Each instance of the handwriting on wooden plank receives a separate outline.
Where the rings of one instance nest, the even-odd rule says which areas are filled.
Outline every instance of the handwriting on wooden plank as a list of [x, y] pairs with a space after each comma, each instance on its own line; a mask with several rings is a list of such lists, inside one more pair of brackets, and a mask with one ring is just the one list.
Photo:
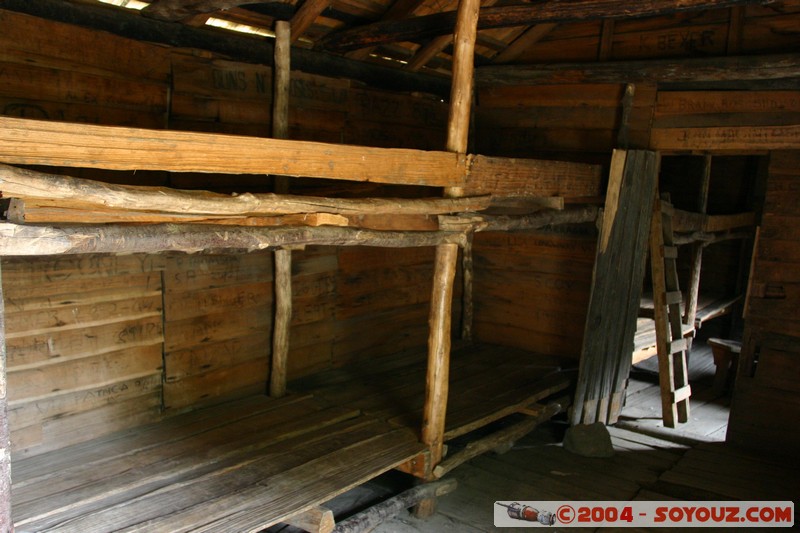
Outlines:
[[674, 128], [654, 129], [651, 138], [652, 148], [663, 150], [762, 150], [795, 149], [800, 148], [800, 124], [789, 126], [767, 126], [688, 128]]

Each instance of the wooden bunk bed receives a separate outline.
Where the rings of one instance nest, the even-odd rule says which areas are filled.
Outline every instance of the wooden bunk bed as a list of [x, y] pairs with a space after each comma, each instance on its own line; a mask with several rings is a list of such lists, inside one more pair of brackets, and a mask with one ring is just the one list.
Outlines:
[[[702, 248], [715, 243], [733, 239], [744, 239], [752, 236], [756, 215], [752, 212], [745, 212], [732, 215], [711, 215], [675, 209], [674, 221], [675, 242], [680, 246], [694, 246]], [[684, 318], [684, 335], [690, 337], [708, 321], [730, 314], [743, 297], [743, 294], [720, 295], [704, 294], [699, 292], [699, 268], [698, 274], [692, 276], [692, 285], [685, 290], [682, 304], [682, 314]], [[652, 294], [645, 293], [641, 300], [632, 360], [636, 364], [657, 355], [656, 329], [654, 319], [654, 311]]]
[[[17, 531], [255, 531], [313, 509], [335, 496], [390, 469], [407, 465], [426, 451], [417, 434], [424, 397], [425, 353], [414, 352], [357, 368], [334, 370], [289, 387], [295, 392], [283, 398], [252, 397], [170, 418], [157, 424], [109, 436], [14, 463], [14, 514]], [[572, 379], [551, 360], [515, 350], [478, 346], [458, 350], [454, 355], [445, 439], [449, 440], [511, 413], [534, 408], [539, 400], [568, 387]], [[539, 420], [549, 418], [558, 408], [550, 408], [530, 417]], [[487, 372], [498, 378], [487, 382]]]
[[[159, 531], [256, 531], [276, 523], [304, 519], [327, 500], [394, 467], [431, 482], [479, 452], [515, 439], [568, 406], [569, 400], [544, 401], [571, 387], [575, 373], [561, 373], [559, 362], [523, 352], [479, 346], [464, 346], [450, 367], [450, 306], [458, 247], [467, 249], [474, 231], [531, 229], [554, 224], [596, 221], [598, 208], [586, 205], [563, 210], [562, 196], [597, 197], [600, 185], [600, 168], [592, 165], [458, 155], [452, 153], [381, 149], [217, 135], [64, 124], [0, 117], [0, 160], [11, 165], [78, 166], [112, 169], [151, 169], [239, 173], [257, 172], [456, 187], [466, 194], [457, 198], [343, 200], [282, 195], [228, 195], [101, 183], [2, 165], [0, 184], [12, 221], [0, 222], [0, 256], [31, 256], [91, 253], [237, 253], [273, 250], [278, 253], [311, 244], [398, 247], [437, 246], [437, 263], [432, 286], [429, 351], [362, 369], [360, 374], [325, 376], [317, 383], [286, 387], [286, 347], [273, 347], [270, 397], [252, 397], [165, 419], [154, 426], [132, 429], [15, 462], [12, 495], [16, 530], [90, 531], [134, 530]], [[445, 458], [445, 442], [514, 413], [524, 418], [499, 435]], [[407, 215], [408, 230], [380, 231], [359, 226], [360, 214]], [[485, 214], [495, 199], [515, 197], [514, 211], [524, 206], [525, 215]], [[276, 309], [286, 311], [291, 290], [276, 290]], [[437, 219], [436, 229], [419, 229], [413, 215]], [[291, 286], [290, 269], [276, 268], [275, 283]], [[272, 342], [288, 342], [288, 336], [275, 329]], [[289, 321], [275, 319], [275, 328], [288, 328]], [[499, 173], [510, 177], [504, 181], [489, 178]]]

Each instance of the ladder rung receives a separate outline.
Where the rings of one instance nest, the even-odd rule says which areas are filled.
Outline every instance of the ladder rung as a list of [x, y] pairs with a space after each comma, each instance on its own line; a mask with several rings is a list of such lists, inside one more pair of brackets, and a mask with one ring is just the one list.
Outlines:
[[668, 344], [668, 352], [673, 355], [682, 352], [687, 351], [688, 347], [686, 339], [682, 338], [680, 339], [676, 339], [672, 341], [672, 342]]
[[682, 293], [679, 291], [670, 291], [666, 293], [666, 301], [667, 305], [671, 305], [680, 304], [682, 301]]
[[687, 385], [675, 390], [671, 393], [672, 399], [672, 403], [677, 403], [689, 399], [691, 395], [691, 385]]
[[676, 259], [678, 256], [678, 248], [675, 246], [664, 246], [663, 249], [664, 258], [667, 259]]

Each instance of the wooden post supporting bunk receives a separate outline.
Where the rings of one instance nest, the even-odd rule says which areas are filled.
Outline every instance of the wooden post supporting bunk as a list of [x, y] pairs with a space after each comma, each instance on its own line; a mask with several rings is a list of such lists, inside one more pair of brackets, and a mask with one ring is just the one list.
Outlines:
[[7, 392], [5, 324], [4, 298], [2, 284], [2, 270], [0, 267], [0, 532], [12, 531], [11, 506], [11, 486], [10, 457], [11, 449], [7, 410]]
[[274, 252], [274, 286], [275, 310], [272, 345], [272, 361], [270, 377], [270, 396], [275, 397], [280, 397], [284, 395], [286, 390], [287, 370], [287, 364], [290, 341], [290, 333], [292, 313], [292, 290], [291, 279], [292, 251], [284, 249], [279, 249]]
[[[292, 288], [291, 284], [292, 252], [286, 249], [279, 249], [274, 252], [274, 288], [275, 310], [272, 343], [272, 360], [270, 376], [270, 396], [281, 397], [286, 393], [287, 369], [292, 312]], [[274, 69], [275, 75], [273, 105], [273, 137], [283, 139], [288, 138], [288, 125], [290, 70], [290, 24], [285, 21], [276, 21], [276, 37]], [[282, 176], [275, 176], [274, 191], [279, 194], [287, 194], [289, 189], [289, 178]]]
[[[274, 85], [272, 118], [273, 122], [272, 131], [273, 137], [277, 139], [289, 139], [289, 103], [290, 81], [291, 28], [288, 21], [276, 21], [275, 26], [274, 71]], [[289, 190], [289, 178], [285, 176], [275, 176], [274, 189], [277, 194], [286, 194]]]
[[462, 312], [461, 339], [468, 342], [472, 342], [472, 330], [474, 315], [473, 282], [474, 278], [473, 253], [473, 246], [474, 232], [470, 231], [466, 236], [465, 243], [462, 250]]
[[[692, 252], [691, 269], [683, 319], [683, 323], [694, 328], [698, 302], [703, 251], [705, 244], [701, 242], [696, 242], [692, 244]], [[703, 172], [697, 207], [699, 213], [705, 214], [707, 210], [710, 181], [712, 157], [711, 155], [706, 155], [704, 161]]]
[[[453, 38], [454, 52], [452, 74], [451, 100], [449, 110], [446, 151], [462, 154], [467, 153], [474, 80], [474, 51], [477, 34], [477, 24], [480, 2], [473, 0], [462, 0], [459, 5], [457, 22]], [[472, 285], [472, 257], [471, 236], [468, 236], [468, 244], [463, 248], [462, 307], [462, 336], [466, 341], [471, 339], [473, 312]], [[464, 189], [455, 187], [445, 188], [445, 195], [452, 198], [464, 196]]]
[[442, 459], [445, 421], [448, 391], [450, 347], [451, 347], [451, 315], [453, 287], [458, 254], [458, 246], [454, 244], [437, 245], [429, 324], [430, 329], [428, 343], [428, 366], [426, 382], [427, 386], [423, 417], [422, 441], [430, 447], [432, 464], [436, 464]]
[[[431, 469], [442, 460], [449, 378], [451, 324], [453, 284], [458, 260], [458, 246], [454, 244], [442, 244], [437, 246], [429, 323], [428, 365], [422, 436], [422, 440], [429, 447]], [[474, 64], [474, 50], [477, 33], [477, 23], [480, 0], [460, 0], [454, 39], [453, 73], [446, 150], [463, 155], [467, 150], [472, 99]], [[435, 511], [436, 503], [435, 497], [421, 501], [415, 508], [416, 515], [421, 518], [429, 516]], [[463, 196], [463, 190], [459, 188], [447, 188], [444, 195], [451, 197]], [[427, 476], [432, 480], [432, 472]]]

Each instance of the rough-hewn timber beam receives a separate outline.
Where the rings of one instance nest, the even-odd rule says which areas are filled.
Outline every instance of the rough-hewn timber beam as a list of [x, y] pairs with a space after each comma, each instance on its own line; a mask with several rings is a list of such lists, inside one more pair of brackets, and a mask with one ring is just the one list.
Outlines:
[[[726, 8], [739, 5], [772, 3], [778, 0], [642, 0], [635, 2], [620, 2], [616, 0], [547, 0], [540, 2], [498, 7], [487, 7], [480, 10], [478, 25], [479, 30], [503, 27], [523, 26], [549, 22], [573, 22], [606, 18], [617, 19], [667, 15], [679, 12]], [[344, 51], [381, 44], [428, 39], [453, 32], [456, 22], [456, 11], [451, 11], [407, 19], [380, 22], [334, 33], [323, 40], [323, 46], [333, 51]]]
[[157, 187], [110, 184], [92, 180], [44, 173], [0, 164], [0, 192], [6, 197], [47, 199], [52, 205], [69, 208], [77, 201], [85, 210], [94, 205], [98, 208], [190, 215], [235, 216], [267, 216], [300, 213], [331, 213], [353, 215], [375, 214], [394, 215], [431, 215], [482, 210], [491, 206], [491, 198], [487, 196], [467, 198], [420, 198], [416, 199], [368, 198], [350, 199], [274, 194], [270, 193], [230, 195], [205, 191], [185, 190]]
[[243, 174], [267, 174], [430, 186], [461, 186], [465, 179], [464, 157], [457, 154], [407, 149], [388, 149], [253, 137], [50, 122], [2, 117], [0, 121], [0, 161], [15, 164], [94, 167], [115, 170], [163, 170], [177, 172], [209, 172]]
[[[469, 196], [493, 194], [500, 196], [596, 196], [600, 181], [600, 168], [594, 165], [550, 161], [474, 156], [449, 152], [378, 148], [239, 136], [62, 123], [5, 117], [0, 117], [0, 161], [7, 163], [55, 166], [89, 167], [120, 170], [161, 170], [179, 172], [216, 172], [230, 174], [269, 174], [384, 183], [463, 188]], [[10, 170], [4, 169], [5, 179], [11, 184], [13, 176]], [[19, 192], [19, 196], [44, 197], [48, 195]], [[293, 212], [310, 212], [307, 208]], [[53, 185], [60, 182], [52, 177]]]
[[392, 248], [434, 246], [441, 244], [463, 244], [464, 234], [449, 232], [418, 232], [376, 231], [352, 228], [330, 227], [255, 228], [164, 224], [126, 226], [116, 225], [78, 226], [32, 226], [0, 222], [0, 256], [40, 256], [64, 254], [100, 253], [117, 254], [179, 252], [190, 253], [229, 253], [252, 252], [296, 245], [367, 246]]
[[476, 81], [480, 86], [550, 84], [591, 83], [665, 82], [674, 83], [763, 80], [769, 80], [800, 77], [800, 56], [796, 53], [775, 55], [675, 59], [586, 63], [564, 63], [548, 65], [495, 65], [476, 68]]
[[191, 18], [199, 14], [208, 14], [243, 5], [254, 2], [251, 0], [153, 0], [148, 6], [142, 9], [142, 13], [146, 16], [154, 18], [163, 21], [176, 22]]
[[578, 208], [560, 211], [545, 211], [537, 214], [520, 216], [464, 215], [443, 215], [439, 217], [439, 228], [444, 231], [463, 231], [467, 232], [492, 231], [510, 231], [531, 230], [553, 225], [568, 224], [576, 224], [596, 221], [600, 210], [595, 206], [587, 206]]
[[292, 31], [291, 41], [296, 42], [306, 31], [313, 23], [316, 19], [330, 4], [332, 0], [305, 0], [302, 4], [291, 20], [291, 33]]
[[[233, 60], [270, 65], [273, 54], [273, 42], [260, 38], [226, 33], [215, 30], [150, 19], [128, 10], [51, 0], [2, 0], [0, 8], [28, 14], [43, 18], [108, 32], [127, 38], [158, 43], [181, 48], [196, 48], [222, 54]], [[403, 70], [354, 60], [321, 51], [294, 47], [291, 53], [292, 69], [309, 73], [357, 80], [372, 86], [398, 91], [431, 93], [447, 99], [450, 91], [449, 80], [443, 77]]]

